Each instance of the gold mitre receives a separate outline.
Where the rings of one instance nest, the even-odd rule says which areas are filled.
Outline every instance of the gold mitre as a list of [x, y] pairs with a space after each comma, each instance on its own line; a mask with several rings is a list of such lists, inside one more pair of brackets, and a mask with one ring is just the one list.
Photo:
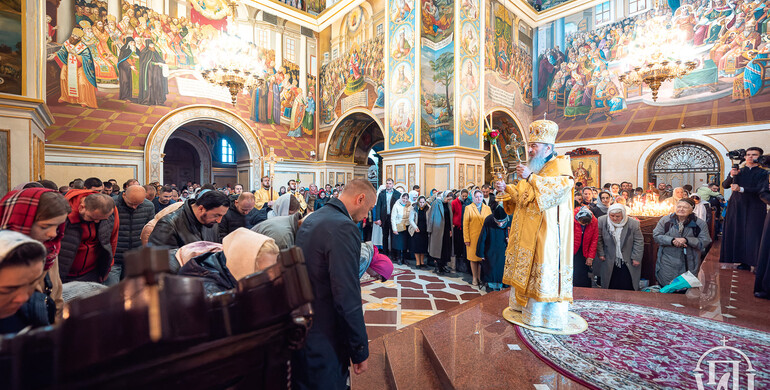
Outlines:
[[81, 38], [82, 38], [84, 34], [83, 30], [79, 28], [73, 28], [71, 36], [72, 35], [76, 37]]
[[558, 125], [553, 121], [542, 119], [544, 120], [538, 120], [531, 123], [529, 128], [530, 132], [529, 137], [527, 141], [530, 142], [548, 144], [555, 144], [556, 137], [558, 132]]

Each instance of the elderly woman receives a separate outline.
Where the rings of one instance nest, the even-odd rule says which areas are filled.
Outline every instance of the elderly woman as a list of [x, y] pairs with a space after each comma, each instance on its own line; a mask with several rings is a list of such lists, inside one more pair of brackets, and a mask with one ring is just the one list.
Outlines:
[[701, 253], [711, 242], [706, 222], [696, 217], [693, 212], [696, 203], [691, 198], [682, 198], [675, 204], [675, 212], [668, 216], [661, 218], [653, 232], [653, 237], [659, 246], [655, 273], [658, 284], [665, 286], [669, 284], [678, 276], [688, 271], [696, 276], [700, 267]]
[[466, 248], [467, 258], [471, 265], [472, 279], [472, 285], [480, 288], [480, 263], [482, 259], [477, 256], [476, 250], [478, 242], [486, 217], [492, 214], [491, 209], [483, 203], [483, 192], [477, 189], [472, 192], [472, 204], [467, 206], [464, 211], [462, 229], [464, 241]]
[[598, 240], [598, 220], [593, 215], [588, 207], [575, 208], [574, 237], [573, 276], [573, 287], [592, 287], [592, 283], [590, 278], [589, 273], [596, 255]]
[[428, 255], [435, 259], [435, 273], [442, 274], [449, 271], [446, 267], [452, 255], [452, 215], [451, 202], [455, 199], [451, 191], [446, 191], [437, 193], [436, 198], [431, 205], [430, 213], [428, 214], [427, 229], [430, 235], [429, 238]]
[[393, 206], [391, 210], [391, 219], [392, 241], [391, 245], [394, 259], [398, 264], [403, 265], [405, 264], [404, 257], [404, 252], [407, 248], [409, 240], [408, 239], [409, 234], [407, 230], [409, 223], [409, 215], [411, 211], [408, 193], [403, 193], [398, 201]]
[[600, 266], [601, 282], [602, 288], [608, 289], [631, 290], [639, 290], [639, 283], [641, 271], [641, 261], [644, 249], [644, 242], [639, 221], [627, 216], [627, 207], [621, 204], [614, 204], [608, 208], [608, 214], [599, 218], [598, 223], [599, 233], [597, 247], [597, 253], [601, 262]]

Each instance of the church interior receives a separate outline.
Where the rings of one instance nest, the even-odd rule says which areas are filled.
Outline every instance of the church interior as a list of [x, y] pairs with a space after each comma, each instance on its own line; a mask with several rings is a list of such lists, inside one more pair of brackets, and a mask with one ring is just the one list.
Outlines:
[[[590, 389], [683, 389], [770, 388], [770, 185], [770, 95], [770, 0], [0, 0], [0, 307], [0, 389], [115, 388]], [[323, 306], [314, 245], [313, 221], [343, 203], [347, 220], [359, 228], [356, 240], [371, 251], [352, 290], [328, 290], [353, 295], [351, 310]], [[330, 317], [337, 320], [335, 337], [358, 336], [351, 321], [361, 324], [367, 358], [338, 339], [332, 340], [344, 374], [313, 372], [312, 349]], [[175, 245], [138, 237], [146, 222], [132, 222], [144, 203], [150, 206], [147, 222], [158, 228], [185, 211], [199, 235]], [[3, 265], [19, 245], [42, 242], [46, 253], [43, 272], [28, 280], [9, 272], [22, 266]], [[35, 239], [36, 216], [52, 198], [34, 187], [62, 194], [67, 211], [47, 238]], [[204, 281], [213, 270], [178, 273], [208, 253], [221, 253], [219, 271], [234, 283], [214, 294]], [[240, 278], [224, 258], [276, 246], [272, 266], [253, 269]], [[343, 194], [364, 187], [378, 191], [359, 220]], [[257, 227], [293, 214], [291, 246]], [[35, 326], [13, 326], [37, 296], [51, 319]], [[227, 194], [226, 216], [208, 223], [204, 192]], [[102, 219], [89, 211], [91, 193], [107, 194], [108, 212]], [[332, 244], [345, 247], [344, 229], [327, 222]], [[129, 200], [137, 183], [146, 199]], [[29, 288], [29, 300], [10, 302]]]

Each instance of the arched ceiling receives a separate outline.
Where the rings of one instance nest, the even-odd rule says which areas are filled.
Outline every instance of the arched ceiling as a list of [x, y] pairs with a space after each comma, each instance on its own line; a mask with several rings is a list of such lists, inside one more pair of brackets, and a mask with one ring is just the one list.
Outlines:
[[366, 159], [373, 146], [384, 141], [383, 133], [376, 121], [369, 115], [362, 113], [353, 113], [342, 119], [332, 132], [333, 134], [332, 138], [327, 146], [328, 150], [327, 159], [333, 161], [355, 162], [361, 164], [366, 164]]

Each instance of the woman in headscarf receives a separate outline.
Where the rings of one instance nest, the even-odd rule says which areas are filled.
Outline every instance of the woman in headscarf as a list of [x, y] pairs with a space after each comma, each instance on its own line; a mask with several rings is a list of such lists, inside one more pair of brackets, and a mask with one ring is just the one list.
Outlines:
[[600, 192], [596, 203], [599, 211], [600, 212], [595, 214], [595, 217], [598, 218], [606, 214], [608, 210], [609, 206], [613, 205], [613, 197], [610, 192], [605, 190]]
[[482, 277], [487, 286], [487, 290], [498, 291], [502, 289], [502, 281], [505, 262], [505, 252], [507, 248], [508, 229], [510, 222], [510, 218], [506, 213], [502, 205], [498, 205], [494, 210], [493, 214], [486, 217], [477, 245], [475, 249], [476, 255], [482, 259], [481, 265]]
[[435, 267], [434, 271], [438, 274], [442, 274], [449, 271], [446, 267], [452, 255], [452, 213], [450, 204], [455, 199], [451, 191], [438, 192], [435, 200], [432, 204], [427, 223], [427, 228], [429, 235], [429, 240], [428, 255], [435, 259]]
[[410, 215], [410, 231], [414, 233], [411, 238], [411, 250], [416, 259], [416, 266], [419, 270], [425, 268], [424, 258], [426, 253], [428, 252], [428, 240], [427, 221], [430, 208], [424, 196], [419, 196], [415, 206], [413, 206]]
[[327, 200], [326, 192], [323, 190], [318, 191], [318, 195], [315, 200], [314, 207], [314, 211], [317, 211], [325, 205]]
[[597, 248], [597, 253], [601, 262], [601, 282], [602, 288], [609, 289], [632, 290], [639, 290], [639, 282], [641, 271], [641, 261], [644, 249], [644, 242], [639, 221], [628, 216], [626, 206], [619, 204], [614, 204], [608, 208], [608, 215], [603, 216], [598, 219], [599, 234]]
[[706, 222], [696, 217], [693, 213], [695, 202], [689, 198], [681, 198], [675, 205], [675, 212], [665, 217], [661, 218], [653, 231], [653, 239], [659, 244], [655, 274], [656, 280], [661, 287], [669, 284], [678, 276], [688, 271], [697, 276], [701, 262], [701, 253], [711, 242]]
[[472, 192], [472, 199], [473, 203], [465, 208], [463, 219], [463, 237], [466, 248], [467, 258], [471, 265], [472, 279], [472, 285], [480, 288], [480, 263], [482, 259], [477, 255], [476, 250], [480, 234], [486, 217], [492, 214], [490, 208], [483, 203], [483, 192], [477, 189]]
[[393, 234], [393, 238], [391, 246], [393, 250], [393, 256], [398, 264], [402, 265], [405, 264], [403, 251], [407, 248], [409, 235], [407, 230], [409, 223], [410, 202], [409, 201], [409, 193], [403, 193], [398, 201], [393, 206], [391, 213], [391, 227]]
[[592, 287], [592, 283], [589, 276], [596, 254], [598, 239], [598, 220], [593, 215], [588, 207], [575, 208], [574, 235], [573, 276], [573, 287]]
[[[383, 231], [382, 226], [373, 223], [372, 234], [372, 244], [381, 248], [382, 248], [383, 242]], [[378, 221], [380, 217], [378, 213], [378, 207], [374, 207], [372, 211], [372, 221]], [[379, 199], [379, 195], [383, 190], [387, 187], [384, 184], [379, 186], [375, 199]]]
[[47, 251], [44, 267], [47, 275], [40, 282], [37, 290], [43, 292], [53, 300], [51, 307], [55, 309], [55, 319], [61, 319], [64, 302], [62, 296], [62, 284], [57, 259], [61, 245], [66, 218], [71, 209], [66, 199], [59, 192], [44, 188], [29, 188], [10, 192], [0, 200], [0, 229], [15, 231], [26, 235], [42, 243]]
[[199, 277], [204, 279], [203, 283], [206, 294], [214, 294], [224, 291], [233, 289], [237, 287], [237, 281], [267, 268], [276, 263], [279, 252], [279, 248], [273, 239], [245, 228], [238, 228], [223, 238], [221, 246], [215, 243], [204, 241], [187, 245], [182, 257], [176, 257], [183, 265], [178, 273], [179, 275]]
[[291, 204], [291, 200], [292, 198], [296, 199], [292, 194], [286, 193], [278, 197], [278, 199], [273, 203], [272, 211], [268, 214], [268, 218], [276, 216], [287, 216], [290, 214]]
[[51, 324], [49, 311], [45, 304], [39, 304], [45, 299], [34, 289], [46, 275], [44, 268], [45, 260], [48, 250], [37, 240], [18, 232], [7, 230], [0, 230], [0, 335], [14, 334], [29, 326], [36, 327], [45, 326]]

